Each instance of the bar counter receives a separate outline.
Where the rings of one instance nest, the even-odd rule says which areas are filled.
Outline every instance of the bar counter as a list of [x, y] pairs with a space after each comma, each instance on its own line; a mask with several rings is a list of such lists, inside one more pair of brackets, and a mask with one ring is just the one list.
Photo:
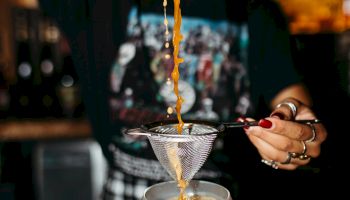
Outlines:
[[33, 120], [29, 119], [27, 120], [4, 120], [0, 121], [0, 141], [12, 141], [35, 140], [60, 139], [77, 138], [86, 138], [91, 136], [91, 129], [90, 125], [88, 121], [84, 119], [79, 120], [55, 119], [37, 119]]

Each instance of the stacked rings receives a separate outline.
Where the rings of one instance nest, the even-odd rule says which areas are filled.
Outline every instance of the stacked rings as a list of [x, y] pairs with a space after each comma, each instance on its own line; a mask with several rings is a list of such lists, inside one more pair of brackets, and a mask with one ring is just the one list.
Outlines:
[[[316, 130], [314, 125], [310, 122], [308, 122], [307, 125], [310, 126], [310, 127], [312, 131], [312, 137], [304, 141], [301, 141], [302, 145], [303, 145], [303, 149], [301, 153], [292, 152], [288, 152], [287, 155], [286, 160], [282, 162], [277, 162], [273, 160], [268, 160], [262, 159], [261, 162], [275, 169], [278, 169], [278, 164], [290, 164], [292, 159], [292, 158], [302, 160], [306, 160], [311, 158], [310, 156], [306, 154], [307, 150], [306, 142], [307, 143], [314, 142], [316, 139]], [[291, 102], [287, 101], [286, 101], [279, 103], [276, 107], [276, 108], [280, 108], [282, 106], [287, 106], [292, 114], [293, 118], [295, 118], [297, 113], [297, 108], [295, 104]]]
[[310, 158], [310, 156], [308, 155], [306, 155], [307, 148], [305, 142], [306, 141], [301, 141], [301, 142], [303, 145], [303, 149], [302, 153], [300, 153], [290, 152], [291, 156], [291, 158], [297, 158], [301, 160], [306, 160]]
[[292, 113], [294, 119], [295, 115], [296, 117], [297, 112], [297, 108], [295, 104], [291, 102], [285, 101], [286, 102], [282, 102], [277, 105], [276, 108], [280, 108], [282, 106], [288, 106], [290, 109]]

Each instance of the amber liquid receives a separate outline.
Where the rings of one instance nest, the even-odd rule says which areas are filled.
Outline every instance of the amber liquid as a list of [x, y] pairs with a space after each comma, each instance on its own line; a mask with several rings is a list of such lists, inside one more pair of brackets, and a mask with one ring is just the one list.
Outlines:
[[174, 92], [177, 97], [176, 106], [175, 108], [176, 110], [178, 122], [177, 129], [179, 134], [181, 134], [183, 129], [184, 123], [181, 116], [181, 107], [184, 100], [180, 95], [179, 92], [178, 85], [180, 76], [179, 69], [179, 64], [183, 62], [183, 58], [178, 57], [179, 53], [180, 43], [183, 38], [183, 37], [180, 31], [182, 19], [180, 5], [180, 0], [174, 0], [174, 17], [173, 38], [173, 46], [174, 48], [173, 53], [174, 67], [171, 76], [173, 80], [174, 84]]
[[[215, 198], [207, 196], [203, 196], [196, 195], [189, 197], [185, 200], [218, 200]], [[168, 199], [169, 200], [177, 200], [177, 197], [172, 198]]]
[[[173, 80], [174, 84], [174, 92], [177, 97], [176, 105], [175, 110], [176, 108], [177, 117], [178, 121], [177, 130], [179, 134], [182, 134], [182, 128], [183, 130], [184, 123], [181, 116], [181, 107], [184, 100], [180, 95], [179, 92], [178, 85], [180, 76], [179, 69], [179, 64], [183, 62], [183, 58], [180, 58], [179, 55], [180, 42], [182, 41], [183, 37], [180, 30], [181, 26], [182, 20], [180, 5], [180, 0], [174, 0], [174, 16], [173, 39], [173, 49], [174, 47], [173, 53], [174, 67], [171, 76]], [[178, 199], [181, 200], [185, 200], [186, 198], [184, 194], [185, 188], [187, 187], [188, 183], [182, 177], [182, 168], [180, 164], [179, 166], [179, 162], [175, 167], [177, 178], [178, 186], [180, 189], [180, 194]], [[173, 159], [176, 160], [176, 158]]]

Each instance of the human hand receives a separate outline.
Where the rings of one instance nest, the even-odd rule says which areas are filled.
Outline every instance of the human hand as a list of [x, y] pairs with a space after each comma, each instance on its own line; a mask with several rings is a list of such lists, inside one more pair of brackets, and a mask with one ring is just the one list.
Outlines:
[[[320, 123], [314, 124], [303, 124], [292, 121], [295, 120], [316, 119], [315, 115], [310, 108], [299, 101], [292, 98], [286, 99], [273, 110], [270, 116], [259, 121], [259, 126], [246, 127], [245, 130], [250, 140], [257, 149], [262, 158], [262, 162], [276, 169], [294, 170], [300, 166], [308, 164], [311, 158], [315, 158], [319, 156], [321, 151], [321, 143], [324, 142], [327, 136], [327, 132], [324, 126]], [[250, 118], [242, 119], [240, 120], [254, 121]]]

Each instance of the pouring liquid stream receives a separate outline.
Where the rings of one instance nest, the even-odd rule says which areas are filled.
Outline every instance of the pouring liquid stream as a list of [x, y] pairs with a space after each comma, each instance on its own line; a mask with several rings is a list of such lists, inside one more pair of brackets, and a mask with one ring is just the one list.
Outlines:
[[182, 96], [179, 93], [178, 85], [180, 76], [179, 69], [179, 64], [181, 64], [184, 60], [185, 59], [179, 57], [180, 42], [182, 41], [183, 37], [180, 30], [181, 28], [182, 19], [180, 5], [180, 0], [174, 0], [174, 17], [173, 38], [173, 49], [174, 47], [173, 53], [174, 67], [171, 76], [173, 80], [174, 84], [174, 92], [177, 98], [176, 105], [175, 109], [176, 109], [177, 118], [179, 122], [177, 126], [178, 133], [181, 134], [183, 129], [184, 123], [181, 116], [181, 110], [182, 104], [184, 100]]
[[[185, 60], [179, 57], [180, 42], [184, 39], [181, 33], [181, 27], [182, 19], [180, 5], [180, 0], [173, 0], [174, 4], [174, 19], [173, 36], [172, 40], [173, 44], [173, 55], [174, 67], [170, 77], [173, 79], [174, 86], [173, 89], [175, 94], [177, 98], [175, 108], [178, 121], [177, 128], [178, 134], [182, 134], [184, 123], [181, 116], [181, 108], [184, 101], [183, 97], [179, 93], [179, 77], [180, 79], [179, 65]], [[179, 157], [177, 153], [177, 147], [167, 149], [167, 153], [171, 164], [176, 173], [176, 180], [180, 189], [180, 194], [178, 200], [185, 200], [187, 199], [184, 193], [188, 183], [187, 181], [183, 179], [183, 171], [181, 163], [181, 159]], [[165, 20], [164, 18], [164, 23], [166, 27], [166, 37], [168, 33], [168, 21], [166, 18], [166, 12], [167, 0], [163, 0], [164, 14]], [[166, 41], [166, 47], [169, 46]]]

